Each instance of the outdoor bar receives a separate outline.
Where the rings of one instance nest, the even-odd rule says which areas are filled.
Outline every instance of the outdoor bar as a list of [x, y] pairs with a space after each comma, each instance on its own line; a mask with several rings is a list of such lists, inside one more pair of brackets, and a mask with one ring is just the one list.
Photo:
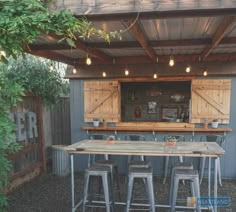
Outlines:
[[[59, 40], [59, 36], [52, 35], [33, 44], [31, 53], [65, 62], [69, 65], [65, 78], [69, 79], [70, 87], [70, 108], [71, 144], [64, 149], [70, 156], [72, 212], [76, 212], [79, 207], [84, 211], [91, 207], [104, 207], [108, 211], [129, 211], [135, 207], [144, 208], [152, 212], [162, 210], [170, 211], [190, 209], [199, 211], [204, 208], [216, 212], [220, 204], [215, 204], [218, 196], [218, 185], [224, 187], [224, 179], [236, 179], [235, 159], [236, 145], [235, 139], [236, 113], [236, 101], [234, 97], [236, 93], [236, 35], [235, 6], [233, 2], [215, 1], [198, 2], [194, 1], [127, 1], [97, 1], [63, 1], [63, 5], [57, 2], [50, 4], [52, 11], [64, 8], [70, 9], [78, 17], [85, 16], [96, 27], [113, 33], [109, 42], [102, 41], [98, 38], [77, 39], [73, 48], [65, 44], [58, 46], [54, 43]], [[132, 189], [137, 178], [142, 179], [138, 185], [144, 184], [148, 202], [133, 203]], [[90, 198], [92, 178], [102, 179], [98, 186], [103, 188], [103, 200]], [[191, 198], [185, 197], [186, 203], [177, 205], [179, 184], [191, 188]], [[160, 179], [168, 195], [165, 202], [158, 202], [158, 187], [153, 186], [155, 179]], [[77, 173], [84, 174], [83, 189], [77, 199], [75, 178]], [[113, 194], [114, 190], [121, 190], [120, 185], [125, 190], [121, 199]], [[201, 189], [202, 181], [207, 181], [207, 193], [202, 196]], [[50, 53], [42, 52], [50, 47]], [[203, 200], [209, 202], [204, 205]], [[138, 193], [142, 193], [138, 187]]]

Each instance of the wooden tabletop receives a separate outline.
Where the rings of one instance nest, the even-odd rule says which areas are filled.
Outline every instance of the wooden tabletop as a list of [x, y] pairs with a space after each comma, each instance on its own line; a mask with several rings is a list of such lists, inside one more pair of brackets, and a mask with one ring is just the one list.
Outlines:
[[84, 140], [66, 147], [64, 150], [70, 154], [98, 154], [121, 155], [135, 155], [158, 156], [180, 156], [203, 157], [218, 157], [224, 154], [225, 151], [215, 142], [177, 142], [176, 146], [168, 146], [165, 142], [159, 141], [154, 142], [152, 141], [118, 141], [96, 140]]

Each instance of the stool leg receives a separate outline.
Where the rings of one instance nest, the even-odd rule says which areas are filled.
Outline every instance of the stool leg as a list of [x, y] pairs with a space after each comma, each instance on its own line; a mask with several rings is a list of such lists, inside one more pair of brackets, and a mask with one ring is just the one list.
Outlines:
[[[197, 201], [197, 198], [200, 198], [200, 189], [199, 178], [197, 177], [198, 178], [194, 178], [194, 183], [193, 181], [194, 185], [194, 191], [196, 199]], [[197, 212], [201, 212], [201, 208], [199, 207], [198, 206], [196, 202], [197, 210]]]
[[132, 175], [131, 177], [129, 174], [128, 179], [128, 184], [127, 199], [126, 208], [126, 212], [129, 212], [129, 210], [131, 202], [132, 193], [133, 187], [133, 183], [134, 179]]
[[109, 191], [111, 203], [112, 212], [116, 211], [115, 210], [114, 198], [113, 191], [113, 186], [111, 180], [111, 176], [110, 176], [108, 181], [109, 185], [108, 189], [109, 187]]
[[88, 194], [89, 180], [90, 176], [87, 175], [89, 174], [85, 174], [85, 180], [84, 193], [83, 202], [83, 206], [82, 211], [85, 212], [85, 208]]
[[221, 167], [220, 162], [220, 158], [217, 158], [218, 174], [219, 178], [219, 182], [220, 186], [222, 186], [221, 173]]
[[165, 158], [165, 162], [164, 175], [163, 184], [167, 183], [166, 182], [167, 175], [169, 163], [169, 156], [166, 156]]
[[172, 198], [171, 202], [172, 200], [171, 205], [171, 212], [175, 212], [176, 201], [177, 199], [178, 190], [179, 182], [179, 178], [175, 176], [174, 178], [173, 189], [172, 197], [171, 200]]
[[148, 176], [147, 180], [148, 186], [148, 190], [149, 194], [148, 192], [150, 204], [150, 210], [151, 212], [155, 212], [155, 202], [154, 193], [153, 182], [153, 178], [152, 176]]
[[173, 180], [174, 182], [174, 176], [175, 168], [173, 168], [171, 174], [170, 190], [169, 197], [169, 204], [171, 205], [172, 201], [173, 187], [173, 182], [174, 184]]
[[106, 207], [106, 212], [110, 212], [110, 203], [109, 192], [108, 185], [109, 187], [108, 182], [108, 177], [104, 175], [102, 177], [103, 185], [104, 195]]
[[119, 197], [119, 201], [121, 201], [121, 196], [120, 183], [118, 170], [118, 166], [115, 166], [114, 168], [114, 172], [116, 179], [118, 193]]
[[206, 157], [202, 157], [204, 158], [201, 158], [200, 165], [200, 185], [202, 183], [204, 172], [205, 167], [205, 163]]

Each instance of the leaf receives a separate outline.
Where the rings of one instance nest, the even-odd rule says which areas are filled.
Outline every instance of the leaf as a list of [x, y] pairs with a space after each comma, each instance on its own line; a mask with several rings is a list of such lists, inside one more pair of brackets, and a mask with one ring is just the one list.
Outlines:
[[72, 47], [76, 47], [74, 41], [72, 39], [68, 38], [66, 38], [67, 43]]

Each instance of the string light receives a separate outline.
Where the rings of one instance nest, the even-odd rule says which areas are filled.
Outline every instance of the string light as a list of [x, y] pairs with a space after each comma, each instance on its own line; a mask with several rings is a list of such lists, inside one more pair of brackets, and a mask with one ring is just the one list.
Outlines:
[[208, 74], [206, 70], [203, 72], [203, 76], [207, 76]]
[[87, 55], [86, 62], [87, 65], [91, 65], [92, 62], [90, 57]]
[[157, 74], [154, 74], [153, 77], [155, 80], [157, 78]]
[[127, 67], [125, 69], [125, 76], [128, 76], [129, 75], [129, 71]]
[[189, 64], [186, 68], [186, 72], [189, 73], [191, 70], [191, 66]]
[[106, 77], [106, 72], [103, 72], [102, 75], [104, 77]]
[[74, 74], [78, 73], [77, 72], [76, 68], [73, 68], [73, 72], [72, 70], [73, 74]]
[[169, 66], [172, 66], [170, 67], [174, 66], [175, 63], [173, 55], [173, 49], [171, 49], [171, 53], [169, 62]]

